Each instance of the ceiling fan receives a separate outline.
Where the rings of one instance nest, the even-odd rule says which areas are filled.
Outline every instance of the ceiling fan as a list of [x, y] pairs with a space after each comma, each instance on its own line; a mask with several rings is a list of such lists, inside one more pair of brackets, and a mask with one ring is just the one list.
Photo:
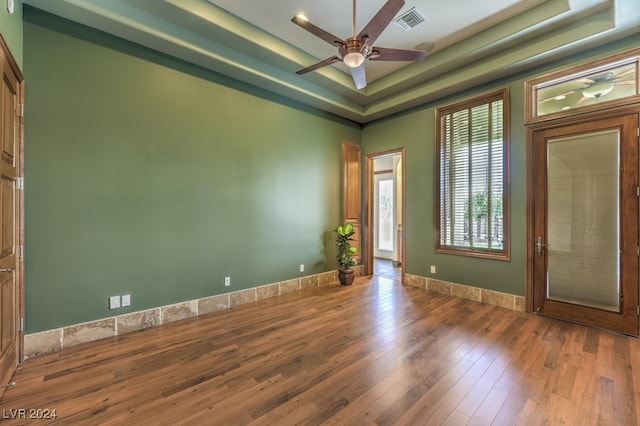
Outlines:
[[562, 93], [558, 95], [552, 96], [541, 100], [540, 103], [545, 103], [554, 100], [559, 101], [564, 100], [567, 96], [577, 92], [583, 96], [577, 100], [576, 105], [583, 103], [590, 99], [598, 100], [612, 91], [616, 86], [635, 85], [635, 79], [627, 80], [622, 78], [633, 74], [635, 70], [634, 66], [616, 73], [609, 71], [587, 77], [580, 78], [574, 81], [584, 84], [584, 87]]
[[356, 36], [356, 0], [353, 0], [353, 32], [351, 37], [342, 39], [312, 24], [303, 16], [297, 15], [292, 18], [292, 22], [338, 48], [338, 54], [297, 71], [297, 75], [303, 74], [337, 62], [343, 62], [349, 69], [357, 89], [363, 89], [367, 84], [364, 63], [366, 59], [374, 61], [419, 61], [425, 57], [426, 52], [419, 50], [385, 48], [372, 45], [390, 23], [406, 2], [402, 0], [388, 0], [366, 26]]

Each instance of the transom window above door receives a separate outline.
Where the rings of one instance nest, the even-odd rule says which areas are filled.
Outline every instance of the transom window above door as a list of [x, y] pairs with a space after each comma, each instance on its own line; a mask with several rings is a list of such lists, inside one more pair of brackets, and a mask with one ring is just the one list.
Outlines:
[[640, 48], [560, 71], [536, 78], [526, 82], [526, 116], [527, 122], [535, 122], [586, 111], [611, 107], [637, 101], [640, 96], [639, 86]]

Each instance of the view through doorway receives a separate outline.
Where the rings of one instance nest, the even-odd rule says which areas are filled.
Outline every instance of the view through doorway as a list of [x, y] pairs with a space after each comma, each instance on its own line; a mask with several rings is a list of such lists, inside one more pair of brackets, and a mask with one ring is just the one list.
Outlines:
[[375, 275], [396, 280], [401, 283], [403, 279], [404, 265], [404, 238], [405, 232], [403, 227], [404, 221], [404, 149], [398, 149], [367, 156], [367, 204], [368, 225], [366, 259], [367, 269]]
[[380, 277], [391, 279], [395, 281], [401, 281], [401, 270], [400, 265], [394, 265], [393, 261], [388, 259], [378, 258], [374, 258], [374, 268], [373, 275]]

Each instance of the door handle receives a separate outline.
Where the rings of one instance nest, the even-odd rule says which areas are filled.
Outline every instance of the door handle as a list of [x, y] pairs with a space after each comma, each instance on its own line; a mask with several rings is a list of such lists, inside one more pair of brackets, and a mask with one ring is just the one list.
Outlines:
[[542, 237], [538, 236], [537, 238], [536, 247], [536, 252], [538, 257], [541, 257], [543, 252], [543, 248], [546, 246], [542, 241]]
[[15, 271], [15, 268], [0, 268], [0, 273], [5, 272], [11, 272]]

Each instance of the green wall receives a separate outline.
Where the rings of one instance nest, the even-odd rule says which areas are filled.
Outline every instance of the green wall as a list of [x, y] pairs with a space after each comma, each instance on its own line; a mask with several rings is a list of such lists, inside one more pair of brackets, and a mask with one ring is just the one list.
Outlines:
[[[341, 143], [344, 139], [360, 143], [360, 126], [306, 111], [214, 74], [31, 9], [26, 8], [24, 28], [26, 92], [25, 165], [26, 272], [26, 333], [30, 333], [265, 284], [336, 269], [332, 230], [340, 220]], [[131, 293], [133, 306], [115, 311], [107, 310], [107, 296]], [[224, 276], [231, 276], [231, 287], [224, 288]], [[305, 273], [299, 273], [299, 264], [305, 264]]]
[[[640, 35], [636, 34], [621, 41], [532, 70], [526, 73], [449, 98], [441, 100], [406, 113], [368, 125], [363, 129], [363, 156], [405, 146], [407, 159], [406, 164], [406, 222], [404, 226], [406, 233], [406, 273], [494, 290], [522, 296], [525, 292], [526, 254], [526, 131], [524, 124], [524, 82], [528, 79], [553, 71], [640, 46]], [[435, 184], [434, 168], [435, 164], [435, 109], [450, 102], [501, 87], [510, 87], [510, 185], [511, 257], [510, 261], [493, 260], [446, 254], [435, 253], [435, 208], [434, 204]], [[430, 265], [437, 265], [437, 274], [430, 274]]]
[[3, 0], [0, 4], [0, 33], [6, 42], [15, 60], [20, 68], [22, 69], [23, 63], [23, 21], [22, 0], [15, 0], [14, 13], [10, 15], [6, 7], [6, 1]]
[[[525, 211], [526, 133], [523, 121], [524, 81], [544, 73], [639, 46], [640, 34], [575, 56], [368, 125], [364, 128], [184, 63], [26, 7], [24, 29], [24, 71], [27, 82], [25, 139], [26, 253], [26, 326], [29, 333], [298, 277], [299, 263], [305, 263], [305, 275], [335, 269], [332, 229], [340, 219], [340, 169], [341, 141], [362, 142], [364, 155], [406, 146], [406, 272], [523, 296], [525, 277]], [[511, 162], [511, 261], [499, 261], [435, 253], [434, 216], [434, 122], [436, 106], [505, 85], [510, 88]], [[133, 306], [115, 311], [107, 310], [107, 296], [131, 293]], [[222, 277], [232, 276], [232, 286], [225, 289]], [[428, 265], [437, 265], [438, 273], [431, 276]]]
[[[524, 295], [524, 256], [522, 244], [524, 240], [524, 195], [525, 188], [524, 173], [525, 141], [521, 102], [523, 90], [516, 83], [510, 84], [511, 114], [511, 141], [510, 152], [513, 170], [515, 165], [518, 171], [511, 176], [511, 228], [512, 236], [511, 261], [492, 260], [454, 255], [435, 254], [435, 208], [434, 204], [435, 188], [435, 105], [387, 120], [380, 121], [364, 128], [364, 156], [402, 146], [406, 146], [406, 221], [404, 225], [406, 240], [405, 268], [407, 273], [520, 295]], [[437, 274], [430, 274], [430, 265], [437, 266]], [[443, 105], [451, 101], [443, 99]]]

